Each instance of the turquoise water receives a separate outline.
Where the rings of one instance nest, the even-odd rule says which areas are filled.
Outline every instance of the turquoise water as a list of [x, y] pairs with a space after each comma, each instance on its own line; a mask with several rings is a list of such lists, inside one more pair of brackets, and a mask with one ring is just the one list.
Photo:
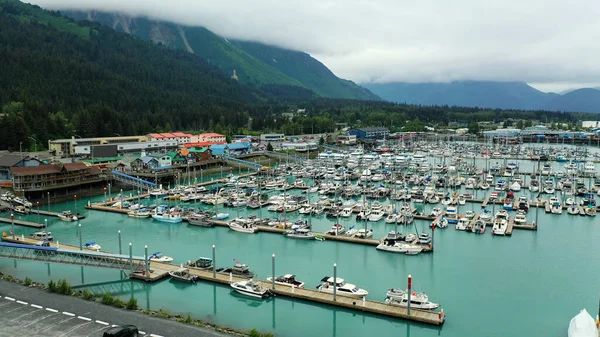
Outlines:
[[[234, 258], [248, 264], [262, 279], [271, 275], [271, 254], [276, 254], [276, 274], [294, 273], [312, 289], [322, 277], [331, 275], [333, 262], [338, 264], [338, 276], [370, 291], [369, 298], [383, 300], [389, 287], [406, 287], [406, 276], [412, 274], [414, 287], [428, 293], [431, 300], [442, 304], [448, 317], [444, 327], [434, 327], [281, 298], [259, 301], [232, 294], [229, 288], [205, 283], [187, 285], [166, 281], [143, 287], [135, 295], [140, 306], [156, 309], [162, 308], [237, 329], [256, 329], [273, 332], [279, 336], [363, 336], [375, 333], [386, 336], [565, 336], [569, 320], [583, 307], [595, 314], [598, 298], [600, 273], [597, 244], [600, 237], [600, 229], [597, 218], [546, 214], [540, 209], [537, 232], [515, 230], [512, 237], [497, 237], [490, 234], [476, 235], [448, 228], [435, 230], [435, 253], [408, 256], [379, 252], [373, 247], [329, 241], [324, 242], [291, 240], [279, 235], [267, 233], [252, 235], [237, 233], [221, 227], [209, 228], [194, 227], [183, 224], [166, 224], [147, 219], [132, 219], [122, 215], [92, 211], [83, 211], [87, 218], [81, 221], [84, 241], [96, 241], [107, 251], [118, 251], [117, 231], [122, 230], [123, 250], [127, 251], [127, 243], [132, 241], [134, 255], [143, 255], [146, 243], [150, 253], [160, 251], [174, 258], [178, 264], [199, 256], [211, 256], [211, 245], [217, 246], [217, 266], [232, 265]], [[41, 282], [66, 277], [74, 285], [119, 280], [121, 275], [117, 271], [9, 260], [2, 259], [0, 263], [0, 271], [22, 278], [26, 276]], [[78, 244], [76, 224], [49, 219], [49, 227], [56, 239], [63, 243]], [[313, 218], [314, 231], [326, 231], [335, 222], [321, 216]], [[380, 223], [369, 223], [378, 239], [396, 226]], [[52, 206], [52, 210], [75, 209], [72, 201]], [[427, 230], [429, 222], [416, 220], [418, 231]], [[34, 229], [17, 227], [17, 233], [30, 234]], [[465, 209], [481, 210], [480, 204], [468, 204]], [[275, 213], [262, 209], [263, 216], [276, 217]], [[528, 215], [529, 223], [536, 217], [534, 208]], [[0, 232], [8, 232], [11, 225], [1, 225]], [[37, 222], [36, 214], [23, 218]], [[81, 200], [78, 205], [80, 212], [87, 200]], [[354, 220], [341, 220], [348, 227]], [[119, 295], [128, 299], [128, 290]], [[226, 209], [234, 217], [235, 209]], [[240, 209], [240, 216], [247, 211]]]

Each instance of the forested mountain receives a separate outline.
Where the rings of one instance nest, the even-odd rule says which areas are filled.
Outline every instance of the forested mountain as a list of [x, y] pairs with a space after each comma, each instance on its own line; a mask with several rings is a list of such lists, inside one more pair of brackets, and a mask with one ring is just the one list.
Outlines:
[[557, 111], [588, 112], [600, 112], [600, 91], [593, 89], [582, 89], [569, 92], [563, 95], [542, 92], [523, 82], [462, 81], [447, 83], [363, 83], [362, 86], [368, 88], [384, 99], [396, 102], [425, 105], [448, 105], [508, 109], [546, 110]]
[[63, 11], [64, 14], [78, 20], [86, 20], [95, 21], [117, 30], [176, 49], [186, 50], [204, 58], [211, 64], [215, 65], [231, 76], [234, 72], [241, 83], [260, 88], [265, 84], [274, 85], [297, 86], [310, 89], [319, 95], [326, 97], [374, 100], [381, 99], [368, 90], [359, 86], [352, 82], [338, 78], [323, 64], [306, 53], [270, 46], [260, 43], [226, 39], [203, 27], [184, 26], [168, 22], [152, 20], [144, 17], [130, 17], [122, 14], [93, 11]]

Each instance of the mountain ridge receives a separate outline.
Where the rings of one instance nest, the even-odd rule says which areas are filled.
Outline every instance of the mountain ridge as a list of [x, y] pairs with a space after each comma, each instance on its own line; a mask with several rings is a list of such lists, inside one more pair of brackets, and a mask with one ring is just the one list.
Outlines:
[[394, 102], [423, 105], [441, 105], [475, 107], [507, 109], [541, 110], [579, 112], [600, 112], [600, 91], [596, 89], [578, 89], [564, 94], [546, 93], [536, 89], [524, 82], [468, 81], [456, 81], [447, 83], [411, 83], [401, 82], [379, 83], [361, 83], [362, 86], [367, 88], [384, 99]]
[[60, 12], [76, 20], [95, 21], [119, 31], [172, 48], [185, 50], [204, 58], [210, 63], [217, 66], [229, 75], [238, 79], [241, 83], [260, 88], [264, 85], [296, 86], [313, 90], [317, 94], [324, 97], [372, 100], [380, 100], [381, 98], [351, 81], [339, 78], [324, 65], [307, 53], [286, 49], [257, 42], [229, 39], [215, 34], [206, 28], [199, 26], [187, 26], [165, 21], [153, 20], [143, 16], [133, 17], [118, 13], [95, 11], [73, 11], [67, 10]]

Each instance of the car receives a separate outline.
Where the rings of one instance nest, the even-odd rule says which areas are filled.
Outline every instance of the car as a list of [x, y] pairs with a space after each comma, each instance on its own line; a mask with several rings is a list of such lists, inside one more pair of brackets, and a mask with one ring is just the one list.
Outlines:
[[133, 325], [125, 325], [121, 326], [118, 326], [112, 327], [105, 331], [103, 335], [103, 337], [136, 337], [140, 334], [139, 333], [137, 326]]

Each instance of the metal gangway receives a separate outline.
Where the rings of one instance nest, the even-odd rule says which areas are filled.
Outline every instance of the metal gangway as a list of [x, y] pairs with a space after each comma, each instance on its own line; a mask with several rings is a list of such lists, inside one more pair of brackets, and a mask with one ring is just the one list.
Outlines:
[[138, 178], [132, 176], [118, 171], [112, 171], [113, 179], [124, 183], [129, 184], [142, 189], [147, 190], [156, 188], [158, 185], [155, 183]]
[[150, 290], [150, 285], [144, 282], [138, 282], [128, 279], [120, 280], [112, 281], [90, 284], [85, 284], [71, 287], [75, 290], [81, 290], [85, 289], [95, 295], [100, 296], [106, 293], [108, 293], [115, 296], [119, 295], [123, 295], [139, 293], [144, 293]]
[[224, 156], [225, 161], [232, 163], [236, 165], [247, 167], [254, 169], [258, 169], [262, 167], [263, 165], [253, 162], [240, 159], [228, 156]]
[[308, 159], [305, 157], [284, 153], [269, 151], [265, 150], [264, 153], [266, 156], [273, 157], [280, 159], [282, 159], [292, 161], [305, 161]]
[[140, 257], [92, 251], [38, 246], [5, 242], [0, 242], [0, 257], [12, 259], [35, 261], [49, 263], [55, 263], [121, 270], [131, 273], [145, 271], [145, 257]]

